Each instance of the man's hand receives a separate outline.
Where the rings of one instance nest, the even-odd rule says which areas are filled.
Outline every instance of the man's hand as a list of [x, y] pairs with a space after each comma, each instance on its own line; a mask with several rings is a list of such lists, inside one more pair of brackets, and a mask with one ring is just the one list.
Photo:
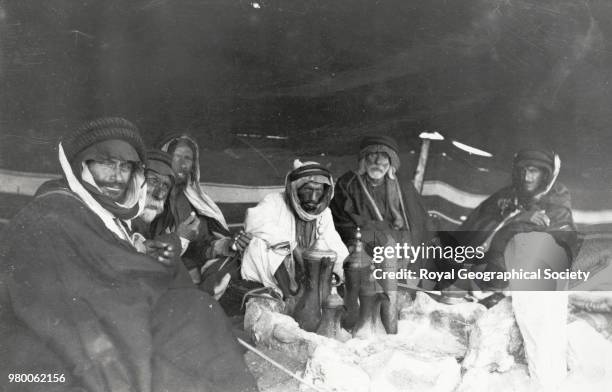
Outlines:
[[199, 227], [200, 221], [198, 217], [196, 216], [195, 212], [191, 212], [191, 214], [182, 222], [178, 226], [176, 231], [179, 236], [188, 240], [191, 241], [195, 239], [199, 233]]
[[515, 220], [517, 221], [530, 222], [538, 226], [547, 227], [550, 225], [550, 218], [546, 214], [544, 210], [535, 210], [533, 211], [526, 211], [521, 213], [516, 216]]
[[241, 230], [238, 234], [239, 235], [235, 236], [233, 242], [231, 246], [231, 249], [239, 252], [242, 252], [247, 248], [253, 237], [251, 233], [248, 233]]
[[177, 255], [173, 246], [166, 242], [159, 241], [153, 240], [145, 240], [144, 244], [146, 248], [146, 254], [154, 258], [159, 262], [165, 265], [171, 265], [173, 258]]
[[249, 244], [253, 237], [251, 233], [246, 233], [242, 231], [232, 238], [230, 237], [226, 237], [215, 232], [212, 232], [217, 239], [213, 243], [212, 257], [225, 256], [230, 256], [237, 252], [243, 252]]

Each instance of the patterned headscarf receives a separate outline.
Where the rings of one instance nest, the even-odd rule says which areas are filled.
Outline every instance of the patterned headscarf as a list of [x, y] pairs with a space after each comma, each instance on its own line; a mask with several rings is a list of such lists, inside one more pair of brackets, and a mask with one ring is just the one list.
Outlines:
[[[304, 221], [311, 221], [315, 219], [328, 207], [330, 202], [333, 197], [333, 190], [334, 188], [333, 179], [328, 169], [316, 162], [307, 162], [303, 163], [297, 159], [293, 163], [294, 169], [287, 174], [285, 181], [285, 192], [289, 203], [295, 213]], [[313, 182], [323, 184], [325, 189], [323, 197], [317, 209], [314, 213], [307, 213], [301, 206], [298, 194], [300, 187], [309, 182]]]

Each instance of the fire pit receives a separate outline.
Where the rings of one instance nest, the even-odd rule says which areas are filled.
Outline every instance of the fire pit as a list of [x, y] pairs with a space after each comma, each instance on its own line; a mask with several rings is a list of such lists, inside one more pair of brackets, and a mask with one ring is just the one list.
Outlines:
[[[489, 310], [477, 303], [443, 304], [437, 302], [424, 293], [417, 293], [413, 300], [407, 293], [399, 293], [398, 298], [399, 319], [397, 335], [387, 335], [383, 329], [366, 337], [354, 338], [346, 331], [344, 342], [301, 329], [293, 318], [283, 313], [284, 305], [272, 299], [254, 298], [248, 300], [244, 323], [245, 330], [257, 346], [289, 358], [296, 368], [302, 367], [301, 377], [323, 390], [336, 391], [471, 391], [524, 391], [532, 387], [523, 352], [523, 342], [512, 312], [511, 298], [505, 298]], [[578, 293], [570, 296], [571, 310], [568, 327], [569, 351], [568, 360], [572, 373], [566, 384], [576, 388], [580, 385], [589, 389], [598, 382], [605, 386], [612, 374], [608, 368], [612, 360], [612, 341], [606, 339], [610, 318], [604, 319], [610, 315], [586, 311], [584, 304], [607, 303], [610, 297], [603, 296], [604, 300], [596, 300], [590, 294]], [[301, 386], [305, 392], [309, 387]]]

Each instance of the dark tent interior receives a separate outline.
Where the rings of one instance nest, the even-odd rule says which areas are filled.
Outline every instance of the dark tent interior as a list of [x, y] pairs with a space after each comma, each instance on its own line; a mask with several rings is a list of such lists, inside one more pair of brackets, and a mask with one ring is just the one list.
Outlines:
[[[203, 149], [203, 182], [250, 185], [281, 185], [293, 158], [316, 159], [329, 165], [336, 176], [354, 166], [360, 135], [380, 132], [394, 136], [402, 146], [403, 177], [411, 178], [420, 148], [421, 131], [439, 131], [447, 140], [433, 143], [425, 179], [440, 180], [469, 193], [488, 194], [507, 182], [513, 153], [521, 147], [547, 147], [559, 153], [563, 162], [561, 179], [572, 191], [575, 209], [611, 210], [612, 124], [612, 3], [600, 0], [332, 0], [299, 1], [293, 0], [47, 0], [0, 0], [0, 169], [39, 173], [59, 173], [56, 155], [58, 138], [85, 120], [104, 115], [121, 115], [136, 123], [150, 144], [168, 132], [186, 131], [197, 137]], [[2, 218], [9, 218], [26, 198], [6, 193], [2, 195]], [[490, 159], [467, 153], [450, 143], [454, 140], [492, 153]], [[435, 198], [428, 198], [431, 208], [441, 208]]]

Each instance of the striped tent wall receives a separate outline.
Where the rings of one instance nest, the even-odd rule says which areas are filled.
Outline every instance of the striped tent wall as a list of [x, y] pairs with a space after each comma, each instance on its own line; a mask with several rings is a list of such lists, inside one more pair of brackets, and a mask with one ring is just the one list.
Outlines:
[[[452, 165], [441, 162], [428, 169], [428, 177], [435, 175], [437, 179], [426, 179], [422, 192], [426, 206], [440, 229], [449, 230], [456, 228], [472, 209], [485, 199], [488, 195], [507, 181], [508, 174], [493, 172], [482, 172], [472, 178], [466, 174], [460, 178], [464, 185], [460, 187], [455, 183], [459, 177], [450, 170]], [[281, 191], [284, 186], [260, 186], [203, 182], [202, 187], [219, 205], [223, 211], [229, 224], [234, 227], [241, 225], [246, 208], [253, 206], [267, 194]], [[40, 185], [47, 180], [60, 177], [52, 174], [30, 173], [0, 169], [0, 222], [5, 223], [22, 208], [26, 205]], [[612, 227], [612, 209], [604, 208], [595, 208], [591, 209], [575, 208], [573, 212], [575, 220], [581, 231], [609, 231]], [[574, 205], [580, 205], [579, 198], [574, 197]], [[580, 196], [586, 192], [577, 192]], [[481, 192], [473, 192], [474, 188]]]

